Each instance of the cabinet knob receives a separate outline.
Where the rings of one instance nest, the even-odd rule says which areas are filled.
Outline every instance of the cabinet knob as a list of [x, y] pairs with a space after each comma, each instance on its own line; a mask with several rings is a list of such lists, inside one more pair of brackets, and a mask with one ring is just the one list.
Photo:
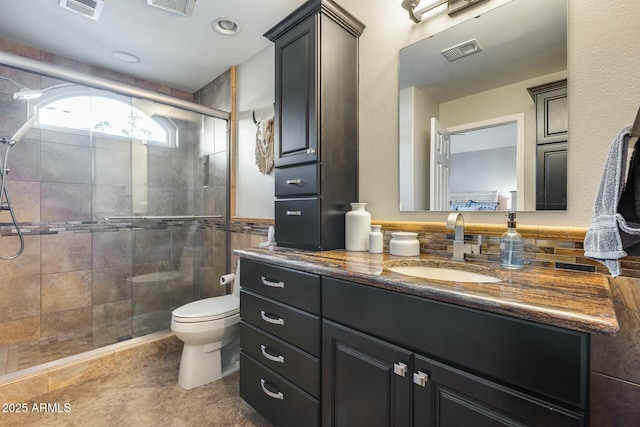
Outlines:
[[267, 383], [264, 379], [260, 379], [261, 386], [262, 390], [266, 395], [275, 399], [283, 400], [284, 396], [282, 392], [273, 392], [267, 389], [266, 387], [266, 383]]
[[399, 362], [394, 364], [394, 373], [402, 377], [405, 377], [408, 369], [407, 365], [401, 362]]
[[307, 154], [316, 154], [316, 149], [312, 148], [309, 148], [306, 150]]
[[422, 387], [426, 387], [428, 380], [429, 382], [429, 378], [428, 374], [418, 371], [413, 374], [413, 382], [418, 385]]

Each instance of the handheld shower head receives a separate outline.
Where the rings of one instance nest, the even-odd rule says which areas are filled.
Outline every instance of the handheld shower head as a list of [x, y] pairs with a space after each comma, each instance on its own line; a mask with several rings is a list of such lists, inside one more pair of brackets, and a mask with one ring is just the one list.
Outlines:
[[9, 146], [13, 146], [22, 139], [27, 132], [35, 123], [37, 119], [37, 114], [33, 114], [16, 132], [8, 141]]

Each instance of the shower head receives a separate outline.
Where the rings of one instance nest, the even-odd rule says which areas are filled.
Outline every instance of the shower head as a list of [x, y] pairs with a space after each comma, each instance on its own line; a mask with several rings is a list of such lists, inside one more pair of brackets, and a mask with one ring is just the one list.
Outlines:
[[8, 142], [9, 146], [13, 146], [22, 139], [27, 132], [35, 123], [37, 119], [37, 114], [34, 114], [22, 125]]
[[14, 79], [4, 76], [0, 76], [0, 79], [6, 80], [16, 85], [19, 89], [19, 91], [13, 94], [13, 100], [25, 100], [37, 98], [43, 95], [43, 90], [32, 90], [22, 84], [18, 81]]
[[23, 87], [17, 92], [13, 93], [13, 100], [30, 100], [34, 99], [39, 98], [45, 93], [52, 90], [64, 87], [70, 86], [74, 86], [74, 83], [63, 83], [55, 85], [41, 89], [30, 89]]
[[13, 95], [13, 99], [16, 100], [28, 100], [38, 98], [42, 96], [43, 95], [43, 91], [38, 89], [34, 90], [25, 89], [21, 89], [20, 91], [14, 93]]

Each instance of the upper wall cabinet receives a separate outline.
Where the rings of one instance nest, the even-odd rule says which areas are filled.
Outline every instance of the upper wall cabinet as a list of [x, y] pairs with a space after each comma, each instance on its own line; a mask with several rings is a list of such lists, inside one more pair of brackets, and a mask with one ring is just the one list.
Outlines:
[[536, 169], [536, 210], [565, 210], [567, 205], [567, 157], [568, 135], [567, 84], [567, 79], [533, 87], [528, 90], [536, 105], [536, 146], [537, 150]]
[[[277, 152], [275, 162], [277, 167], [326, 160], [321, 150], [337, 150], [334, 146], [324, 147], [324, 143], [338, 137], [338, 142], [353, 145], [357, 138], [357, 76], [358, 60], [357, 39], [364, 29], [364, 25], [335, 3], [327, 0], [312, 0], [305, 3], [286, 18], [266, 33], [266, 37], [275, 43], [275, 58], [276, 78], [275, 87]], [[342, 151], [351, 151], [344, 147]]]
[[358, 201], [358, 38], [365, 26], [335, 3], [328, 0], [309, 0], [264, 35], [275, 43], [275, 136], [276, 146], [275, 167], [276, 205], [275, 212], [277, 245], [312, 250], [328, 250], [344, 247], [344, 215], [349, 209], [349, 203]]
[[315, 45], [317, 29], [317, 23], [315, 17], [311, 17], [286, 33], [276, 43], [276, 104], [279, 119], [277, 123], [278, 135], [277, 155], [275, 161], [277, 166], [284, 166], [294, 164], [318, 161], [317, 109], [316, 78], [316, 64]]

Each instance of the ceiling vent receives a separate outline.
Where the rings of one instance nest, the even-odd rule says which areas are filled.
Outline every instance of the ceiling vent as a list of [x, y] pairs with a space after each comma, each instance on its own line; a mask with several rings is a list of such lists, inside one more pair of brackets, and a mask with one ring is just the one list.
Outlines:
[[59, 5], [63, 8], [93, 19], [97, 21], [102, 11], [104, 4], [104, 0], [60, 0]]
[[185, 16], [190, 16], [192, 15], [195, 3], [196, 0], [147, 0], [148, 5], [154, 6], [173, 13]]
[[473, 39], [447, 49], [443, 50], [442, 53], [449, 61], [453, 61], [461, 58], [481, 51], [482, 50], [476, 39]]

